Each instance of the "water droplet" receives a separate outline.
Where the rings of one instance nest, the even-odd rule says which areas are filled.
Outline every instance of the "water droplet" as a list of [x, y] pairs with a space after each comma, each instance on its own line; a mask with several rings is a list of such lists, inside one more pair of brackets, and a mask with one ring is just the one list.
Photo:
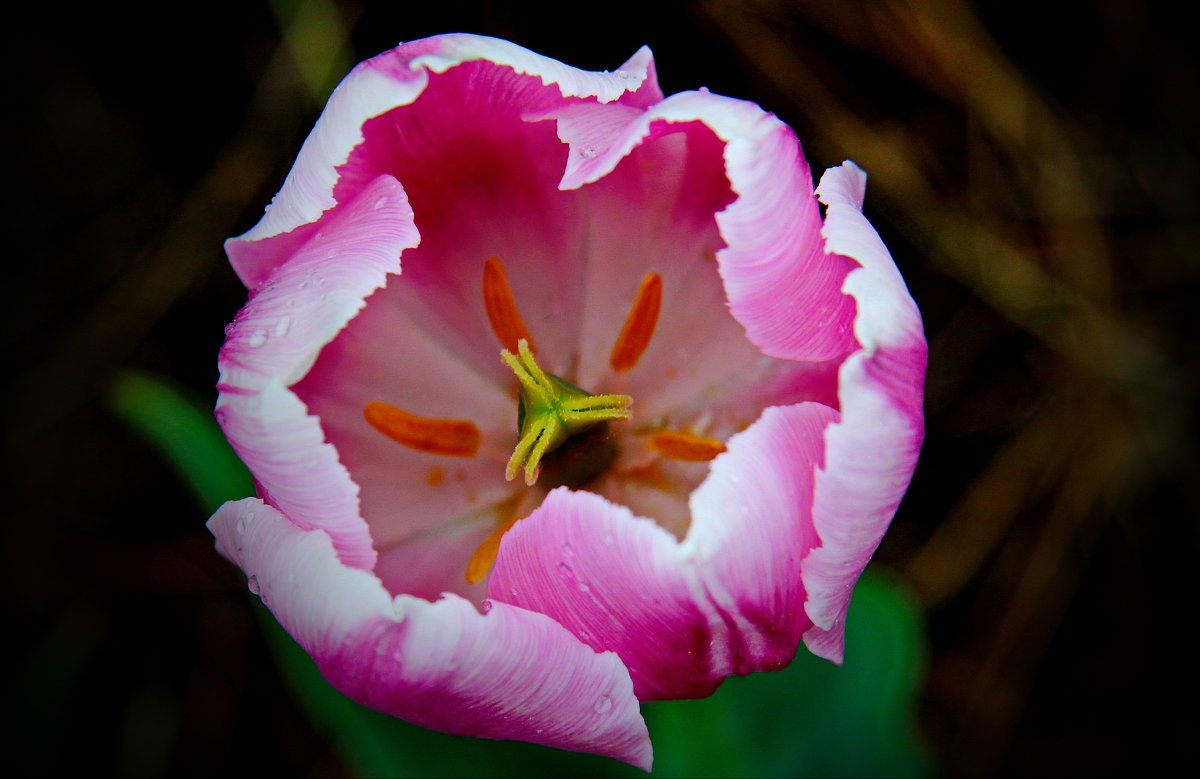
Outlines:
[[319, 302], [323, 302], [327, 299], [328, 295], [327, 293], [321, 293], [319, 297]]
[[266, 343], [268, 339], [267, 331], [259, 329], [253, 333], [248, 340], [248, 345], [252, 347], [260, 347]]
[[247, 583], [248, 588], [254, 595], [259, 595], [261, 591], [259, 583], [256, 575], [252, 575], [248, 578]]
[[511, 588], [510, 589], [510, 595], [515, 597], [518, 596], [518, 589], [514, 587], [513, 587]]
[[586, 146], [580, 149], [580, 155], [585, 159], [591, 159], [597, 157], [597, 151], [594, 147]]
[[699, 88], [699, 92], [703, 94], [709, 94], [709, 88], [705, 86], [703, 86]]
[[488, 614], [493, 608], [493, 604], [491, 600], [486, 599], [481, 602], [481, 610], [483, 614]]
[[381, 196], [374, 202], [373, 207], [376, 211], [382, 208], [388, 203], [388, 198], [384, 196]]
[[624, 79], [628, 79], [632, 78], [632, 74], [625, 70], [619, 68], [614, 74], [619, 78]]
[[229, 336], [234, 328], [234, 323], [232, 322], [225, 326], [224, 330], [225, 336]]
[[576, 556], [572, 546], [569, 544], [564, 544], [563, 549], [563, 556], [568, 560], [572, 559]]
[[607, 695], [601, 695], [596, 700], [594, 704], [594, 710], [597, 714], [604, 715], [612, 709], [612, 701]]
[[565, 582], [575, 582], [575, 575], [573, 570], [569, 564], [565, 562], [561, 562], [558, 567], [560, 575]]
[[286, 335], [290, 328], [291, 322], [292, 321], [290, 316], [283, 316], [278, 321], [274, 329], [274, 335], [277, 337], [282, 337]]
[[255, 516], [254, 512], [247, 512], [244, 516], [244, 520], [247, 522], [252, 522]]
[[244, 533], [246, 529], [245, 517], [240, 517], [237, 521], [236, 525], [236, 529], [238, 533]]
[[577, 580], [577, 587], [580, 592], [588, 592], [590, 589], [589, 585], [583, 580]]

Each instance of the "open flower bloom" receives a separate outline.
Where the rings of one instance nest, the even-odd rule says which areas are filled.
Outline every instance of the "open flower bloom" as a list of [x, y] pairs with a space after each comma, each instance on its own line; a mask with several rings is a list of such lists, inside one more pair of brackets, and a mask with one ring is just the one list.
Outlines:
[[645, 48], [614, 73], [582, 72], [497, 39], [450, 34], [409, 43], [359, 65], [335, 91], [281, 191], [257, 227], [226, 244], [233, 266], [251, 292], [222, 349], [217, 420], [256, 478], [258, 497], [225, 504], [208, 523], [223, 554], [243, 569], [256, 592], [334, 686], [358, 702], [421, 725], [458, 734], [523, 740], [606, 755], [649, 768], [652, 751], [638, 701], [707, 696], [728, 676], [784, 667], [802, 641], [819, 656], [841, 661], [843, 622], [853, 586], [883, 534], [912, 475], [922, 437], [922, 385], [927, 351], [917, 311], [882, 241], [861, 214], [866, 175], [850, 162], [826, 172], [816, 193], [793, 131], [754, 104], [699, 91], [663, 98]]

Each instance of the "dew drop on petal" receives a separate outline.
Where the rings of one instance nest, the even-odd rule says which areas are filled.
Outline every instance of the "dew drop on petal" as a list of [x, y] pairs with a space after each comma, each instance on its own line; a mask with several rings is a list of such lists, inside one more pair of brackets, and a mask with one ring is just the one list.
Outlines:
[[382, 208], [387, 204], [388, 200], [387, 196], [381, 196], [374, 202], [373, 207], [374, 210], [378, 210]]
[[596, 700], [593, 708], [596, 713], [602, 715], [608, 713], [612, 708], [612, 701], [607, 695], [601, 695]]
[[259, 329], [253, 333], [248, 340], [248, 345], [252, 347], [260, 347], [266, 343], [268, 339], [267, 331]]
[[493, 602], [489, 599], [484, 599], [481, 604], [481, 610], [483, 614], [488, 614], [493, 608]]
[[558, 569], [561, 577], [565, 582], [572, 583], [575, 581], [575, 575], [571, 566], [566, 562], [560, 562]]
[[283, 316], [278, 321], [274, 329], [274, 335], [277, 337], [282, 337], [286, 335], [290, 328], [291, 322], [292, 321], [290, 316]]
[[236, 524], [236, 529], [238, 533], [244, 533], [246, 529], [246, 522], [244, 517], [239, 517]]
[[597, 157], [597, 151], [594, 147], [586, 146], [580, 149], [580, 155], [585, 159], [591, 159]]
[[259, 583], [256, 575], [250, 575], [247, 581], [248, 590], [256, 595], [260, 595], [261, 591]]

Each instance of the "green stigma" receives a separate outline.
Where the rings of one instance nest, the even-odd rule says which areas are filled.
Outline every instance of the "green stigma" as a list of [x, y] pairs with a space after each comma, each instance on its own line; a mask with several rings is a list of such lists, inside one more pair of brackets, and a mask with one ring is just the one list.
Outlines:
[[519, 339], [517, 356], [506, 349], [501, 351], [501, 358], [516, 374], [520, 387], [519, 440], [506, 468], [505, 477], [511, 481], [523, 468], [526, 484], [532, 486], [537, 480], [543, 457], [577, 434], [584, 432], [603, 422], [630, 418], [632, 398], [627, 395], [592, 395], [545, 371], [538, 365], [525, 339]]

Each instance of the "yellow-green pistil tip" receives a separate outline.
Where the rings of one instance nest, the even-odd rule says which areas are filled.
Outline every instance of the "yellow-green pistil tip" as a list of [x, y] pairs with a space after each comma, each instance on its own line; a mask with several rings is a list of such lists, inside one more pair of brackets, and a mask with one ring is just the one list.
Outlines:
[[574, 435], [605, 421], [630, 419], [632, 398], [627, 395], [591, 395], [544, 371], [537, 363], [526, 339], [519, 339], [517, 356], [506, 349], [501, 351], [501, 359], [516, 373], [524, 412], [519, 431], [519, 440], [506, 468], [505, 477], [511, 481], [523, 468], [526, 484], [531, 486], [536, 482], [542, 458]]

